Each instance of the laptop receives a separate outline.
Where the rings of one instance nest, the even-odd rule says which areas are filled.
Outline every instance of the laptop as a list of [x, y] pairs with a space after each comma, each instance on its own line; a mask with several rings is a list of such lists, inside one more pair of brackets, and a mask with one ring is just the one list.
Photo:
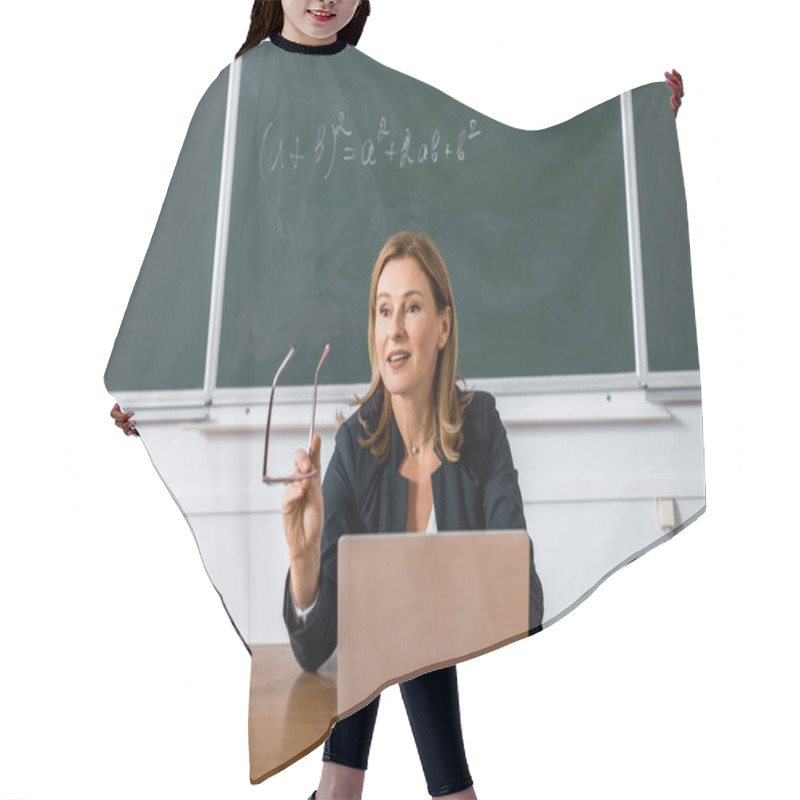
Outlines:
[[358, 710], [388, 685], [486, 652], [528, 635], [530, 539], [525, 531], [454, 532], [344, 535], [338, 542], [338, 715]]

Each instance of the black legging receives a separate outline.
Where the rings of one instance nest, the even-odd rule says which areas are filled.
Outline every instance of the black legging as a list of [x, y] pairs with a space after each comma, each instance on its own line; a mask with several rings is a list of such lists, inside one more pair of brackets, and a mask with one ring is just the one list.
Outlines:
[[[425, 775], [429, 793], [433, 797], [445, 795], [466, 789], [473, 785], [466, 760], [461, 729], [456, 670], [454, 666], [430, 672], [399, 684]], [[379, 695], [369, 704], [357, 712], [335, 724], [324, 748], [323, 760], [359, 769], [366, 769], [380, 699]]]

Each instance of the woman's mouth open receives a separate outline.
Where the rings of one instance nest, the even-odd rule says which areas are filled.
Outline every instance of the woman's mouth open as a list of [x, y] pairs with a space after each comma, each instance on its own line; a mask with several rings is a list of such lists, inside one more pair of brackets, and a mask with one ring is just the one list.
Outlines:
[[400, 368], [410, 357], [410, 353], [396, 351], [389, 355], [387, 360], [391, 369], [395, 369]]
[[336, 15], [331, 12], [315, 9], [313, 10], [309, 10], [308, 12], [314, 19], [318, 21], [325, 22], [330, 21]]

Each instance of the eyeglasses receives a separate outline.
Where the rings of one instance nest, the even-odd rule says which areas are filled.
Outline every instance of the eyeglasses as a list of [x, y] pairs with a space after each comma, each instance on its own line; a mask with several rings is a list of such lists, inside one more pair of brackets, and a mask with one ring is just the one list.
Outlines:
[[[276, 386], [281, 373], [296, 353], [297, 347], [293, 345], [274, 376], [270, 397], [266, 427], [262, 480], [266, 484], [290, 483], [311, 477], [316, 474], [316, 469], [304, 474], [296, 473], [287, 477], [272, 477], [267, 474], [267, 462], [271, 417]], [[318, 378], [320, 369], [330, 350], [330, 344], [326, 344], [318, 364], [315, 375], [309, 441], [307, 450], [310, 453], [315, 431], [315, 415], [317, 395]]]

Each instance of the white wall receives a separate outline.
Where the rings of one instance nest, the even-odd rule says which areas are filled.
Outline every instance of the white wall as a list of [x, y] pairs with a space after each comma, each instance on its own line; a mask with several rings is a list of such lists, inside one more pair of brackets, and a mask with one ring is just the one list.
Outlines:
[[[561, 121], [675, 66], [685, 74], [687, 93], [678, 121], [689, 210], [702, 375], [708, 511], [692, 528], [614, 576], [582, 607], [541, 635], [464, 665], [459, 671], [465, 736], [480, 797], [743, 798], [796, 796], [794, 721], [798, 715], [795, 576], [798, 553], [793, 456], [800, 448], [792, 367], [796, 299], [795, 189], [798, 179], [794, 94], [794, 32], [785, 3], [560, 3], [525, 7], [464, 1], [378, 0], [363, 49], [383, 61], [427, 80], [506, 122], [534, 129]], [[308, 797], [320, 770], [315, 753], [255, 790], [247, 784], [248, 661], [200, 565], [190, 534], [140, 445], [112, 428], [101, 375], [158, 213], [191, 113], [202, 92], [243, 38], [250, 2], [50, 2], [3, 5], [0, 28], [5, 83], [2, 310], [3, 525], [0, 545], [0, 796], [8, 798]], [[424, 797], [424, 785], [396, 691], [385, 693], [365, 797]], [[423, 2], [432, 18], [427, 28], [414, 30], [415, 12]]]
[[[705, 506], [701, 408], [698, 389], [684, 392], [690, 401], [664, 403], [648, 400], [645, 390], [598, 392], [555, 392], [533, 395], [497, 395], [499, 413], [506, 422], [545, 598], [545, 622], [553, 621], [574, 606], [606, 576], [672, 531], [658, 522], [657, 499], [668, 499], [677, 503], [676, 527], [699, 514]], [[282, 618], [283, 589], [288, 559], [280, 512], [283, 486], [263, 486], [261, 479], [266, 408], [262, 403], [213, 407], [206, 421], [157, 420], [159, 411], [143, 412], [140, 427], [148, 452], [192, 528], [206, 569], [244, 640], [252, 644], [288, 641]], [[270, 444], [270, 474], [289, 474], [295, 450], [306, 445], [303, 426], [310, 417], [310, 403], [288, 408], [276, 404]], [[345, 402], [319, 404], [317, 428], [322, 437], [323, 471], [332, 453], [336, 409], [350, 413]]]

